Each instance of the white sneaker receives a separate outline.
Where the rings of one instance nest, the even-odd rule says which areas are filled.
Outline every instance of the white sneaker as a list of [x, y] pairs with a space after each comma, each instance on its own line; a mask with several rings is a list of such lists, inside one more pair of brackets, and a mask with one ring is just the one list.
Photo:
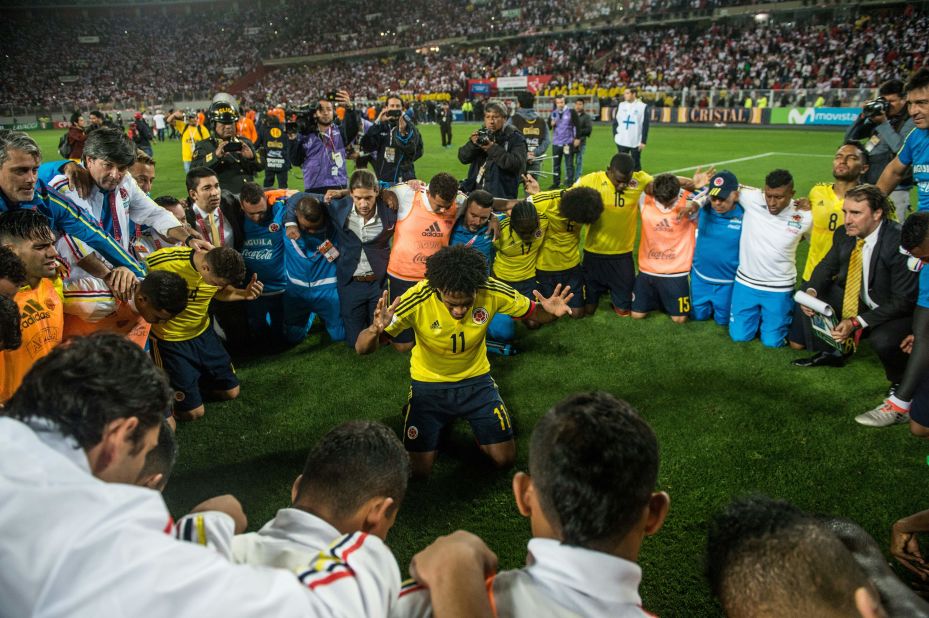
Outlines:
[[875, 408], [855, 417], [856, 422], [862, 425], [873, 427], [884, 427], [896, 424], [907, 423], [909, 419], [907, 414], [901, 413], [898, 408], [889, 402], [886, 401]]

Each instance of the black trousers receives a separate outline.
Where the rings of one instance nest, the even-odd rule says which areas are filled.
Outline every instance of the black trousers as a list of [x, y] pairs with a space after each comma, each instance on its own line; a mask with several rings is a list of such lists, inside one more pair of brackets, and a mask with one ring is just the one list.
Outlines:
[[[865, 328], [859, 342], [859, 346], [868, 343], [876, 353], [884, 369], [887, 380], [893, 384], [901, 383], [910, 356], [900, 349], [900, 344], [904, 338], [912, 333], [912, 315], [907, 317], [897, 318], [881, 324], [875, 328]], [[812, 343], [811, 349], [818, 352], [831, 352], [835, 350], [813, 333], [809, 318], [803, 315], [802, 320], [808, 329], [809, 337], [808, 341]], [[789, 339], [800, 343], [804, 342], [794, 339], [795, 334], [792, 330]]]
[[265, 176], [263, 186], [265, 188], [273, 187], [276, 180], [279, 189], [288, 189], [288, 171], [287, 169], [276, 171], [268, 169], [265, 172]]
[[617, 146], [618, 153], [624, 153], [629, 154], [632, 156], [634, 163], [634, 171], [641, 171], [641, 151], [637, 148], [633, 148], [621, 146]]
[[894, 319], [880, 325], [876, 328], [866, 328], [862, 338], [867, 340], [878, 356], [884, 368], [886, 377], [891, 383], [896, 384], [901, 382], [909, 357], [900, 348], [900, 344], [903, 339], [912, 333], [912, 316]]
[[440, 131], [443, 148], [444, 147], [452, 144], [452, 129], [451, 125], [440, 124]]

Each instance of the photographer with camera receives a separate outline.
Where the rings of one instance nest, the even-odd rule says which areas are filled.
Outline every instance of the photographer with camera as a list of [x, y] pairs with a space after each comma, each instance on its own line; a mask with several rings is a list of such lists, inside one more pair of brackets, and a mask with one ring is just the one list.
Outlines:
[[220, 100], [214, 102], [210, 107], [207, 115], [209, 128], [211, 132], [210, 137], [196, 143], [191, 168], [208, 167], [216, 173], [221, 189], [237, 195], [245, 182], [253, 180], [254, 174], [264, 169], [261, 157], [252, 141], [248, 138], [236, 136], [236, 124], [240, 115], [228, 101]]
[[[906, 136], [916, 126], [908, 114], [903, 81], [892, 79], [881, 84], [878, 90], [879, 97], [865, 103], [861, 114], [846, 133], [845, 140], [867, 140], [863, 145], [869, 156], [870, 167], [863, 177], [862, 182], [873, 184], [877, 182], [886, 166], [894, 159], [902, 147]], [[894, 204], [898, 220], [902, 222], [906, 216], [909, 205], [909, 194], [913, 184], [912, 173], [907, 173], [900, 183], [888, 196]]]
[[497, 198], [513, 199], [517, 197], [519, 183], [527, 163], [527, 143], [521, 132], [511, 125], [506, 124], [507, 110], [503, 104], [494, 101], [484, 105], [484, 127], [472, 133], [468, 141], [458, 150], [458, 158], [461, 163], [470, 164], [468, 176], [461, 184], [462, 191], [469, 193], [476, 189], [484, 189]]
[[[288, 116], [293, 116], [294, 120], [288, 124], [288, 132], [291, 137], [290, 157], [292, 164], [301, 166], [303, 173], [305, 192], [325, 194], [329, 189], [346, 189], [348, 178], [346, 164], [347, 155], [346, 146], [354, 140], [358, 133], [359, 121], [349, 93], [344, 90], [330, 92], [318, 101], [289, 111]], [[346, 110], [344, 123], [338, 123], [335, 112], [335, 105], [343, 106]]]
[[398, 95], [388, 95], [386, 104], [375, 122], [365, 133], [361, 139], [362, 152], [377, 153], [372, 162], [376, 176], [380, 182], [392, 185], [416, 179], [414, 162], [423, 156], [423, 140], [416, 126], [405, 117], [402, 101]]

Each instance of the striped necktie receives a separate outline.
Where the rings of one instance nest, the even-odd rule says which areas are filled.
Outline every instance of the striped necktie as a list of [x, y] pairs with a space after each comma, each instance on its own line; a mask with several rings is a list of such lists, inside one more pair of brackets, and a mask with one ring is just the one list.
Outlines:
[[856, 245], [851, 254], [849, 260], [848, 271], [844, 293], [842, 311], [842, 319], [848, 319], [857, 316], [858, 313], [863, 271], [862, 264], [862, 251], [864, 240], [859, 238], [856, 242]]

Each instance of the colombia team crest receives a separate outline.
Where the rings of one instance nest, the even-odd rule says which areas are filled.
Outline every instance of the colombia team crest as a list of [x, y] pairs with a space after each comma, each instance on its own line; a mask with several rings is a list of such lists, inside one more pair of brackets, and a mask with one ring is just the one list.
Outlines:
[[486, 309], [482, 307], [475, 307], [472, 312], [472, 319], [475, 324], [482, 325], [486, 323], [489, 319], [489, 315]]
[[279, 231], [280, 230], [280, 226], [279, 224], [275, 222], [276, 223], [271, 223], [268, 229], [270, 233], [275, 233]]

